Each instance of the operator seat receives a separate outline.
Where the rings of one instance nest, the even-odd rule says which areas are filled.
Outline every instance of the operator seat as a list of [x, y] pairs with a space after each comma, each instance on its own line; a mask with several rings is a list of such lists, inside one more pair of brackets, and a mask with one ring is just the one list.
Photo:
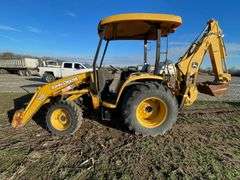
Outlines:
[[99, 92], [102, 92], [106, 84], [105, 71], [104, 69], [98, 69], [97, 72], [97, 80], [98, 84]]
[[113, 80], [112, 81], [110, 85], [109, 86], [109, 92], [113, 93], [117, 93], [121, 84], [121, 79], [122, 71], [118, 70], [120, 71], [116, 71], [114, 74]]

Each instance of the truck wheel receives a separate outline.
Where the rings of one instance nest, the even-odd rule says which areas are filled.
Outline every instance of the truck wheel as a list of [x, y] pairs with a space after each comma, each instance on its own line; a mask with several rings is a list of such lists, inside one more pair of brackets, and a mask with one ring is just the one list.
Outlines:
[[23, 76], [25, 76], [25, 74], [24, 70], [18, 70], [18, 75]]
[[54, 75], [50, 73], [44, 73], [43, 76], [43, 80], [48, 83], [53, 82], [55, 79]]
[[4, 69], [0, 69], [0, 74], [8, 74], [8, 71]]
[[150, 135], [153, 136], [162, 135], [171, 128], [176, 121], [177, 120], [178, 108], [177, 102], [175, 98], [172, 94], [169, 89], [158, 83], [152, 82], [142, 84], [130, 89], [125, 95], [123, 102], [122, 112], [124, 121], [127, 126], [128, 126], [130, 130], [134, 130], [136, 134]]
[[31, 76], [31, 71], [27, 70], [25, 72], [26, 77], [27, 76]]
[[83, 120], [81, 108], [75, 103], [74, 102], [62, 100], [51, 106], [46, 116], [46, 121], [47, 127], [50, 132], [55, 135], [63, 136], [70, 135], [74, 134], [79, 128], [81, 125]]

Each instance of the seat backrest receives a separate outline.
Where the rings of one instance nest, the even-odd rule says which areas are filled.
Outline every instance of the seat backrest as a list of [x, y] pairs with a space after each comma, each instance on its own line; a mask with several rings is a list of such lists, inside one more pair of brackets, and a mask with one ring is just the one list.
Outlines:
[[141, 70], [141, 72], [149, 72], [150, 68], [150, 65], [148, 64], [144, 64]]
[[109, 86], [109, 91], [113, 93], [117, 93], [121, 83], [121, 76], [122, 72], [121, 71], [117, 71], [114, 75], [114, 77], [110, 85]]
[[103, 90], [105, 86], [106, 82], [105, 74], [105, 70], [100, 68], [100, 69], [97, 70], [97, 81], [100, 94]]

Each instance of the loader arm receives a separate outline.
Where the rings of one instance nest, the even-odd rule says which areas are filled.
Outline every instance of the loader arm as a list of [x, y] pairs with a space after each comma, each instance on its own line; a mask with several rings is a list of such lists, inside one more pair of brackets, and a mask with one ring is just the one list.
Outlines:
[[[71, 90], [83, 83], [87, 83], [91, 77], [92, 72], [84, 72], [86, 73], [82, 73], [64, 78], [47, 84], [43, 86], [38, 88], [30, 101], [25, 109], [26, 110], [19, 110], [15, 112], [12, 122], [12, 127], [17, 128], [23, 126], [31, 120], [31, 119], [38, 111], [43, 105], [49, 102], [50, 102], [51, 98], [56, 97], [65, 93], [66, 93], [71, 96]], [[89, 91], [85, 89], [83, 90], [78, 90], [76, 94], [76, 92], [77, 91], [72, 91], [72, 96], [75, 96], [77, 93], [79, 96], [79, 94], [88, 92]]]
[[186, 105], [191, 105], [197, 98], [198, 91], [197, 88], [196, 83], [200, 67], [207, 52], [208, 52], [210, 57], [213, 71], [215, 78], [215, 84], [227, 84], [231, 80], [231, 76], [232, 75], [228, 74], [225, 60], [226, 58], [226, 51], [224, 43], [223, 38], [222, 32], [219, 26], [217, 21], [211, 19], [204, 30], [201, 34], [194, 42], [186, 52], [179, 60], [176, 66], [178, 70], [178, 80], [180, 83], [181, 91], [180, 93], [182, 97], [181, 106]]

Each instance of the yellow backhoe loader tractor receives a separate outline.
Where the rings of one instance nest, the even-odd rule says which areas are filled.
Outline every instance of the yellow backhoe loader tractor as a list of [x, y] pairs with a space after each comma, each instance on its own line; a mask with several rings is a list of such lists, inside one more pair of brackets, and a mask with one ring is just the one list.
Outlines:
[[[12, 124], [13, 128], [19, 128], [27, 124], [43, 105], [48, 104], [49, 108], [46, 117], [42, 117], [46, 122], [48, 128], [53, 134], [60, 135], [67, 135], [72, 134], [78, 130], [82, 122], [82, 108], [75, 103], [83, 96], [87, 96], [91, 98], [90, 106], [102, 113], [104, 118], [105, 112], [117, 111], [122, 117], [126, 125], [132, 130], [138, 133], [155, 136], [159, 134], [164, 134], [176, 122], [178, 111], [182, 107], [191, 105], [197, 98], [198, 91], [197, 80], [200, 66], [206, 53], [209, 52], [215, 78], [214, 82], [201, 84], [200, 89], [204, 92], [210, 92], [214, 95], [219, 95], [226, 89], [231, 77], [227, 72], [225, 61], [226, 54], [221, 30], [216, 20], [210, 20], [202, 33], [175, 65], [176, 69], [176, 74], [170, 77], [159, 73], [160, 55], [160, 40], [176, 30], [182, 23], [181, 17], [173, 15], [159, 14], [138, 13], [136, 14], [124, 14], [114, 15], [101, 20], [98, 27], [98, 31], [100, 39], [93, 62], [93, 72], [86, 72], [64, 78], [45, 85], [38, 89], [24, 110], [18, 110], [13, 117]], [[111, 66], [108, 69], [102, 66], [103, 62], [109, 43], [116, 40], [143, 40], [145, 48], [147, 41], [156, 41], [156, 49], [155, 70], [150, 72], [146, 60], [147, 47], [145, 49], [144, 56], [145, 63], [142, 71], [124, 70]], [[101, 52], [102, 43], [106, 44]], [[102, 52], [101, 57], [98, 55]]]

